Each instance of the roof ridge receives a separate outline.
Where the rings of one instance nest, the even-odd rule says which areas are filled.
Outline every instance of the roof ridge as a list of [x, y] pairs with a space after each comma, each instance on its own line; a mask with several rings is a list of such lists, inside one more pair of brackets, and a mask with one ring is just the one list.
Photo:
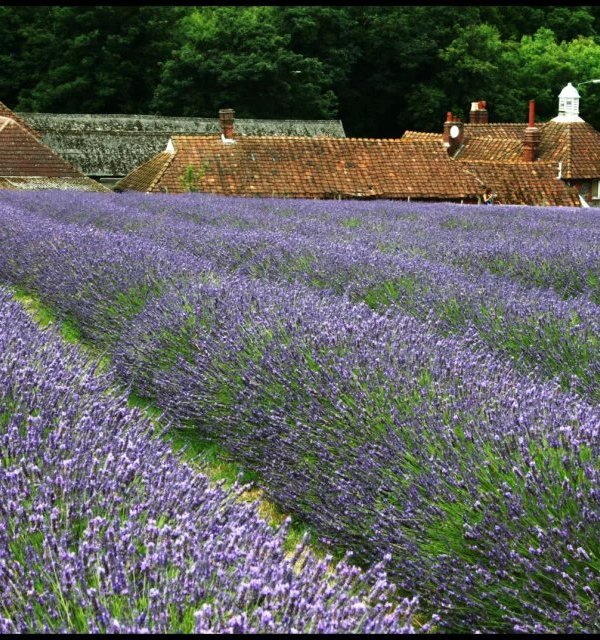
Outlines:
[[[367, 137], [349, 137], [329, 136], [321, 135], [317, 136], [295, 135], [278, 135], [274, 134], [266, 135], [245, 135], [234, 138], [236, 142], [253, 140], [269, 141], [273, 140], [277, 141], [286, 140], [326, 141], [331, 141], [342, 144], [348, 141], [396, 142], [400, 142], [404, 144], [407, 142], [424, 142], [413, 140], [408, 141], [400, 137], [387, 138]], [[205, 134], [199, 133], [184, 133], [182, 134], [174, 134], [171, 138], [200, 138], [204, 139], [208, 138], [221, 139], [220, 133], [209, 133]]]
[[[124, 118], [128, 119], [137, 118], [146, 118], [196, 120], [202, 120], [219, 121], [219, 117], [215, 116], [193, 115], [195, 116], [173, 115], [149, 114], [102, 113], [61, 113], [49, 112], [27, 111], [18, 111], [16, 115], [29, 116], [50, 116], [61, 117], [108, 118]], [[339, 118], [324, 119], [298, 118], [255, 118], [236, 117], [234, 121], [263, 121], [286, 122], [328, 122], [342, 122]]]
[[568, 144], [567, 161], [565, 164], [569, 165], [565, 168], [567, 169], [565, 173], [570, 176], [572, 175], [572, 155], [573, 139], [573, 135], [572, 128], [568, 126], [567, 131], [567, 146]]

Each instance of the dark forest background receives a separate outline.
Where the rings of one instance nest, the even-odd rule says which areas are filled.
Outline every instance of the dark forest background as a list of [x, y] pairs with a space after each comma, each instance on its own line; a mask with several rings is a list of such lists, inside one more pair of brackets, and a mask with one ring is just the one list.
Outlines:
[[[579, 83], [600, 76], [600, 6], [521, 6], [202, 6], [0, 6], [0, 100], [15, 110], [66, 113], [127, 113], [216, 117], [219, 107], [234, 107], [237, 117], [319, 119], [340, 118], [348, 136], [397, 137], [406, 129], [440, 131], [447, 110], [467, 120], [471, 100], [487, 99], [490, 121], [525, 122], [529, 99], [536, 98], [537, 119], [546, 120], [557, 115], [558, 93], [567, 82]], [[600, 130], [600, 85], [588, 84], [581, 87], [581, 117]]]

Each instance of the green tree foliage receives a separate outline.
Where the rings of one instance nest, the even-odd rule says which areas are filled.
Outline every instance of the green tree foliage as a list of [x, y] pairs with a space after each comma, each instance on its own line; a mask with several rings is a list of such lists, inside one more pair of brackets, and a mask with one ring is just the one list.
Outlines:
[[281, 15], [278, 8], [270, 6], [253, 7], [198, 7], [181, 21], [179, 35], [181, 44], [165, 64], [154, 96], [153, 107], [162, 113], [189, 115], [216, 115], [219, 108], [234, 108], [239, 117], [280, 118], [292, 116], [298, 118], [326, 118], [334, 115], [337, 108], [337, 99], [331, 88], [332, 80], [326, 64], [317, 58], [296, 53], [290, 47], [291, 36], [281, 30]]
[[[0, 6], [0, 99], [15, 109], [55, 112], [142, 113], [215, 117], [219, 108], [233, 107], [239, 117], [272, 118], [341, 118], [348, 136], [395, 137], [408, 128], [439, 132], [448, 109], [466, 119], [471, 101], [487, 100], [491, 121], [526, 121], [528, 99], [535, 98], [539, 120], [556, 116], [559, 90], [569, 81], [576, 83], [600, 76], [600, 8], [595, 6], [535, 5], [437, 6], [112, 6]], [[581, 116], [600, 129], [600, 87], [591, 84], [581, 86]]]
[[340, 116], [349, 135], [356, 135], [394, 137], [407, 128], [441, 127], [442, 116], [448, 109], [439, 90], [436, 80], [443, 71], [443, 64], [437, 52], [452, 40], [455, 30], [478, 19], [479, 10], [475, 7], [427, 6], [375, 6], [362, 8], [353, 15], [358, 24], [355, 45], [359, 51], [348, 75], [347, 98], [340, 107]]
[[41, 78], [40, 69], [36, 67], [30, 54], [29, 39], [36, 33], [41, 38], [44, 32], [44, 25], [48, 23], [48, 18], [51, 11], [51, 7], [4, 6], [0, 6], [0, 100], [5, 103], [11, 108], [17, 106], [20, 94], [27, 92], [34, 88]]
[[[528, 114], [529, 99], [536, 99], [536, 118], [541, 121], [553, 118], [558, 113], [558, 93], [569, 81], [575, 84], [600, 76], [600, 44], [595, 36], [578, 36], [570, 40], [558, 40], [555, 32], [546, 27], [540, 27], [532, 34], [514, 38], [502, 39], [501, 32], [497, 26], [486, 23], [468, 25], [459, 31], [456, 37], [446, 48], [439, 51], [438, 55], [445, 63], [446, 69], [433, 84], [439, 89], [446, 100], [447, 109], [467, 119], [470, 101], [487, 99], [490, 121], [525, 122]], [[600, 128], [600, 95], [590, 85], [581, 87], [581, 116], [593, 126]]]
[[[91, 6], [21, 7], [12, 15], [20, 22], [14, 37], [19, 42], [20, 56], [15, 56], [3, 40], [0, 51], [4, 57], [16, 57], [24, 73], [25, 83], [11, 92], [17, 94], [16, 107], [22, 110], [58, 112], [146, 112], [161, 62], [170, 52], [173, 28], [182, 14], [182, 8], [143, 6]], [[28, 78], [35, 78], [35, 83], [27, 82]], [[32, 14], [31, 20], [25, 10]]]
[[598, 7], [572, 6], [528, 6], [507, 4], [509, 5], [501, 5], [481, 6], [480, 11], [481, 21], [496, 26], [500, 33], [503, 40], [511, 39], [518, 40], [525, 35], [533, 35], [542, 27], [547, 27], [555, 33], [558, 41], [573, 39], [579, 35], [592, 36], [597, 33], [596, 28], [600, 25], [595, 25], [596, 18], [594, 10]]
[[[277, 9], [280, 29], [290, 36], [289, 46], [292, 51], [305, 57], [321, 61], [331, 83], [331, 88], [337, 98], [338, 109], [336, 115], [344, 121], [348, 114], [352, 112], [351, 105], [356, 104], [356, 94], [351, 87], [351, 77], [354, 69], [362, 57], [361, 31], [362, 27], [361, 17], [364, 9], [359, 7], [301, 6], [299, 7], [281, 7]], [[296, 117], [292, 111], [289, 117]]]
[[454, 114], [467, 119], [471, 102], [495, 95], [504, 80], [505, 70], [501, 65], [501, 57], [503, 49], [503, 43], [497, 28], [486, 23], [470, 24], [461, 29], [451, 43], [438, 54], [444, 63], [444, 73], [439, 76], [438, 85], [444, 89], [449, 108]]
[[[570, 41], [558, 42], [553, 31], [542, 26], [533, 36], [523, 36], [517, 45], [505, 46], [500, 63], [502, 69], [510, 70], [507, 76], [510, 80], [509, 90], [497, 94], [496, 105], [498, 120], [525, 121], [527, 113], [527, 101], [533, 97], [536, 101], [536, 114], [539, 120], [547, 120], [557, 115], [559, 91], [570, 81], [575, 84], [586, 80], [600, 77], [600, 47], [594, 38], [579, 36]], [[600, 100], [598, 88], [593, 85], [584, 86], [578, 88], [582, 97], [580, 105], [580, 116], [600, 130], [599, 106]]]

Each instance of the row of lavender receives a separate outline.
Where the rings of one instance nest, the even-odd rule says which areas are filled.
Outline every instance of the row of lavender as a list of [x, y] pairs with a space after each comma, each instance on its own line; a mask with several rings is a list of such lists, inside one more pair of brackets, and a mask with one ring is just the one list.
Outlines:
[[299, 545], [293, 557], [286, 558], [283, 545], [286, 526], [274, 532], [257, 514], [255, 505], [235, 500], [240, 487], [228, 492], [210, 485], [205, 477], [177, 458], [157, 435], [156, 429], [135, 410], [127, 409], [126, 398], [113, 392], [110, 378], [98, 374], [73, 346], [62, 344], [54, 334], [38, 330], [21, 307], [0, 287], [0, 604], [0, 633], [72, 632], [214, 632], [252, 632], [414, 632], [411, 619], [417, 600], [398, 602], [380, 566], [365, 574], [343, 562], [332, 568]]
[[[468, 246], [472, 260], [486, 264], [483, 254], [493, 245], [493, 237], [502, 231], [510, 245], [523, 245], [527, 233], [547, 239], [544, 251], [537, 246], [532, 259], [525, 249], [523, 253], [542, 269], [548, 263], [553, 272], [562, 273], [561, 260], [574, 264], [583, 264], [576, 277], [593, 281], [589, 274], [599, 269], [597, 232], [592, 214], [584, 214], [574, 222], [571, 234], [564, 230], [571, 220], [552, 211], [516, 216], [516, 222], [508, 223], [500, 214], [493, 218], [470, 206], [469, 218], [458, 205], [443, 211], [428, 205], [411, 205], [419, 214], [406, 214], [407, 203], [388, 203], [392, 213], [379, 211], [374, 204], [302, 202], [294, 209], [280, 201], [225, 199], [206, 197], [164, 199], [128, 194], [106, 201], [92, 194], [74, 201], [72, 194], [61, 194], [46, 200], [29, 193], [19, 205], [84, 227], [104, 228], [141, 236], [165, 247], [192, 254], [224, 271], [243, 273], [281, 282], [298, 281], [314, 286], [328, 288], [379, 308], [390, 305], [426, 321], [434, 321], [439, 331], [461, 333], [473, 327], [489, 347], [514, 359], [522, 369], [550, 378], [558, 378], [563, 388], [579, 392], [596, 403], [600, 398], [600, 307], [591, 298], [593, 290], [565, 301], [555, 291], [523, 285], [486, 271], [471, 276], [443, 261], [417, 255], [417, 249], [425, 246], [439, 257], [441, 246], [460, 254]], [[478, 229], [487, 222], [492, 240], [484, 243], [454, 230], [439, 234], [443, 222], [457, 219]], [[397, 253], [378, 250], [383, 240], [403, 248]], [[355, 219], [361, 228], [348, 228], [341, 223]], [[363, 228], [383, 225], [384, 231], [375, 234]], [[559, 244], [552, 227], [558, 227], [563, 241]], [[344, 229], [356, 237], [352, 239], [339, 231]], [[19, 204], [14, 195], [6, 201]], [[213, 212], [222, 210], [222, 218]]]
[[[468, 272], [478, 275], [488, 270], [509, 276], [528, 285], [551, 287], [565, 298], [588, 292], [596, 302], [600, 301], [600, 286], [598, 269], [600, 236], [597, 226], [597, 214], [572, 211], [568, 214], [551, 209], [521, 210], [510, 206], [487, 209], [444, 204], [372, 203], [323, 203], [305, 201], [293, 207], [280, 201], [272, 205], [244, 209], [235, 217], [234, 208], [230, 222], [252, 228], [281, 228], [284, 215], [286, 228], [296, 234], [352, 242], [358, 238], [361, 244], [370, 250], [403, 255], [418, 255], [459, 266]], [[206, 225], [204, 212], [190, 217], [188, 205], [184, 218]], [[159, 203], [154, 203], [147, 211], [161, 210]]]
[[[457, 205], [396, 202], [334, 202], [306, 201], [258, 200], [225, 199], [213, 196], [183, 196], [166, 200], [161, 196], [149, 199], [142, 195], [131, 193], [113, 197], [108, 209], [117, 216], [114, 220], [106, 216], [107, 204], [97, 197], [88, 198], [83, 212], [73, 201], [73, 195], [65, 193], [61, 199], [48, 204], [48, 213], [67, 219], [99, 223], [97, 213], [101, 214], [103, 224], [110, 224], [114, 230], [123, 229], [123, 224], [136, 229], [146, 226], [149, 216], [153, 225], [163, 226], [165, 212], [168, 225], [175, 217], [204, 227], [240, 227], [246, 230], [284, 229], [292, 239], [302, 236], [327, 238], [332, 241], [353, 242], [358, 238], [361, 244], [371, 250], [408, 255], [418, 255], [460, 266], [477, 275], [487, 270], [513, 277], [525, 284], [553, 288], [565, 298], [587, 292], [596, 302], [600, 301], [599, 263], [600, 259], [600, 232], [598, 228], [598, 215], [595, 211], [512, 207], [476, 208]], [[40, 207], [39, 197], [32, 193], [30, 203]]]
[[478, 344], [477, 336], [439, 339], [431, 327], [395, 313], [377, 314], [367, 307], [303, 287], [268, 284], [218, 273], [207, 262], [138, 237], [62, 224], [14, 210], [4, 210], [1, 276], [28, 285], [79, 321], [85, 333], [107, 344], [120, 374], [176, 417], [217, 438], [249, 467], [260, 472], [263, 486], [276, 501], [314, 524], [331, 539], [354, 548], [359, 556], [370, 561], [390, 553], [394, 578], [406, 590], [423, 592], [434, 606], [446, 606], [445, 623], [452, 629], [598, 630], [599, 522], [598, 411], [581, 400], [517, 374], [508, 363], [497, 360]]

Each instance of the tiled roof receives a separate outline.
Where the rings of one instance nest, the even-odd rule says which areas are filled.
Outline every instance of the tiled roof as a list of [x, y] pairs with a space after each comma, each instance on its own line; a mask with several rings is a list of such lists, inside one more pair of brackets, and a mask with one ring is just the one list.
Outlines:
[[586, 122], [576, 122], [560, 123], [551, 121], [541, 125], [541, 135], [539, 151], [539, 159], [557, 162], [562, 160], [562, 176], [567, 179], [587, 179], [600, 178], [600, 133]]
[[[527, 125], [522, 123], [464, 123], [464, 132], [465, 138], [471, 137], [482, 138], [491, 138], [514, 139], [521, 140], [524, 136], [524, 130]], [[410, 130], [406, 130], [401, 138], [411, 140], [436, 140], [442, 143], [442, 133], [430, 132], [423, 132]]]
[[[522, 154], [522, 143], [525, 131], [526, 124], [503, 123], [497, 124], [478, 124], [464, 123], [464, 140], [454, 157], [460, 160], [491, 160], [520, 161]], [[402, 136], [402, 140], [425, 141], [436, 141], [441, 145], [443, 141], [442, 133], [432, 133], [407, 130]]]
[[477, 160], [514, 162], [518, 162], [522, 161], [523, 149], [523, 141], [513, 138], [477, 137], [465, 136], [465, 140], [455, 156], [455, 158], [461, 161]]
[[527, 123], [465, 123], [464, 126], [465, 137], [491, 137], [509, 139], [523, 139], [524, 135], [524, 131], [527, 126]]
[[[537, 155], [537, 162], [552, 162], [557, 166], [558, 162], [562, 161], [562, 176], [566, 179], [589, 179], [600, 178], [600, 133], [586, 122], [558, 122], [551, 121], [535, 125], [540, 129], [540, 144]], [[522, 157], [526, 124], [500, 123], [496, 124], [465, 124], [465, 136], [463, 144], [454, 157], [461, 161], [486, 160], [503, 160], [509, 162], [523, 162]]]
[[21, 125], [11, 118], [0, 117], [0, 176], [28, 176], [51, 177], [80, 177], [83, 175], [43, 144]]
[[0, 117], [9, 118], [13, 119], [17, 122], [24, 128], [32, 134], [36, 139], [41, 139], [41, 134], [28, 123], [11, 110], [5, 104], [0, 101]]
[[[143, 115], [19, 113], [25, 120], [41, 132], [45, 143], [87, 175], [102, 176], [124, 176], [135, 168], [149, 160], [156, 154], [163, 151], [170, 137], [174, 135], [212, 135], [220, 133], [219, 118], [174, 117]], [[313, 136], [346, 137], [340, 120], [275, 120], [235, 118], [235, 131], [238, 136], [252, 135]]]
[[199, 191], [228, 195], [315, 198], [344, 197], [349, 198], [406, 198], [440, 200], [455, 200], [474, 198], [481, 190], [476, 179], [450, 158], [444, 148], [436, 142], [415, 142], [396, 139], [277, 137], [239, 136], [233, 144], [224, 144], [219, 136], [174, 136], [173, 141], [175, 152], [172, 159], [157, 159], [156, 165], [141, 167], [116, 185], [148, 184], [153, 173], [151, 192], [180, 193], [187, 190], [181, 179], [190, 165], [201, 173], [196, 185]]
[[119, 181], [117, 185], [119, 189], [126, 190], [132, 190], [146, 192], [150, 191], [154, 184], [161, 176], [174, 156], [174, 153], [163, 152], [158, 154]]
[[418, 131], [406, 130], [403, 135], [401, 139], [409, 141], [431, 141], [442, 142], [442, 134], [440, 133], [422, 132]]
[[38, 184], [44, 184], [39, 179], [54, 178], [65, 178], [89, 181], [90, 187], [96, 184], [73, 167], [36, 138], [19, 123], [13, 119], [0, 116], [0, 178], [5, 178], [4, 184], [9, 184], [12, 179], [15, 184], [23, 184], [22, 179], [14, 182], [14, 178], [34, 178], [38, 180]]
[[462, 161], [461, 165], [478, 177], [484, 185], [491, 188], [497, 195], [496, 202], [502, 204], [519, 204], [539, 206], [566, 206], [579, 207], [580, 203], [576, 190], [557, 177], [556, 163], [535, 162], [531, 163], [526, 162], [514, 163], [487, 161]]

